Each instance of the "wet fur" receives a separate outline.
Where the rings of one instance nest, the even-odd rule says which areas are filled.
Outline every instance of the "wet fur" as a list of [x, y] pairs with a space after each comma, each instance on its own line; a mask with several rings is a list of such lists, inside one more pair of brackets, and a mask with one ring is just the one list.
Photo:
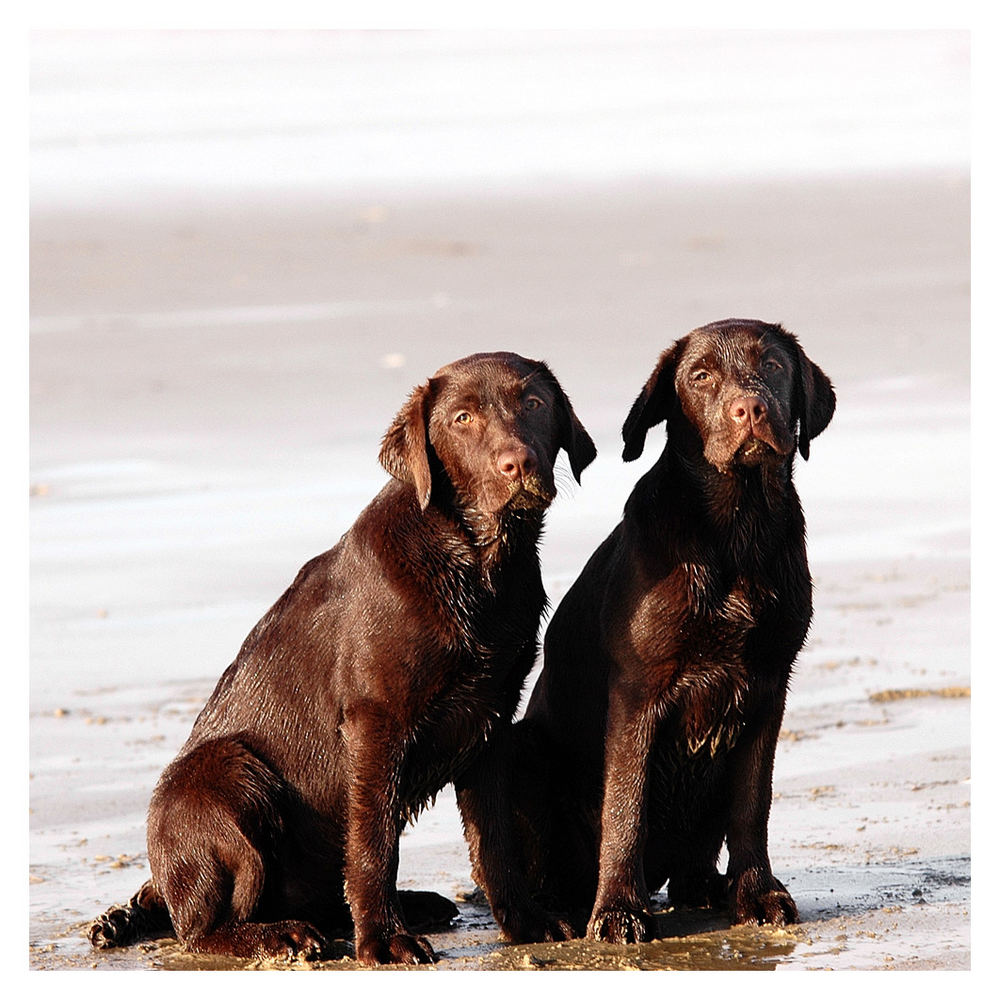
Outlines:
[[454, 904], [430, 893], [396, 893], [400, 831], [446, 783], [454, 782], [475, 869], [503, 933], [515, 941], [563, 936], [570, 930], [535, 907], [513, 871], [510, 810], [501, 766], [522, 684], [536, 657], [539, 619], [546, 603], [536, 550], [546, 507], [554, 495], [553, 462], [563, 448], [577, 479], [596, 451], [547, 366], [510, 354], [475, 355], [445, 367], [413, 393], [385, 435], [379, 459], [393, 477], [334, 548], [307, 563], [281, 598], [253, 629], [194, 724], [190, 737], [155, 786], [147, 818], [151, 880], [126, 905], [112, 908], [90, 928], [95, 947], [112, 947], [171, 930], [192, 950], [245, 956], [322, 955], [331, 932], [353, 926], [358, 961], [425, 963], [436, 956], [412, 928], [456, 915]]
[[[649, 428], [666, 421], [667, 441], [659, 460], [638, 482], [625, 506], [623, 520], [599, 547], [553, 615], [545, 637], [544, 665], [522, 722], [515, 727], [519, 824], [524, 864], [539, 900], [572, 916], [580, 933], [611, 942], [648, 940], [655, 932], [648, 897], [667, 882], [673, 903], [728, 906], [736, 923], [785, 923], [797, 920], [796, 904], [771, 871], [766, 844], [773, 760], [792, 665], [807, 633], [813, 609], [802, 510], [792, 480], [794, 452], [808, 457], [810, 443], [830, 422], [836, 402], [830, 381], [804, 354], [796, 339], [779, 326], [750, 320], [726, 320], [694, 331], [664, 352], [622, 427], [626, 461], [639, 457]], [[715, 869], [724, 840], [731, 858], [725, 876]]]

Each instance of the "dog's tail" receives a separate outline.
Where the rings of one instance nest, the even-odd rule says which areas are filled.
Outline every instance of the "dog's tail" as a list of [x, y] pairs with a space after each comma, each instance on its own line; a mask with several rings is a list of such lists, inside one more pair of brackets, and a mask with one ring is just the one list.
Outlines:
[[164, 900], [151, 881], [147, 881], [126, 904], [113, 906], [95, 920], [88, 932], [88, 938], [93, 947], [103, 949], [128, 946], [139, 941], [173, 934], [173, 926]]

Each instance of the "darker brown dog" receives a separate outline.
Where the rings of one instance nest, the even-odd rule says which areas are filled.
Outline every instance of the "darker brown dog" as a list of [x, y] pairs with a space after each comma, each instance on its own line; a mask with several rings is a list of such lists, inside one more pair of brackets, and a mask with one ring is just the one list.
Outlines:
[[[563, 937], [571, 930], [534, 907], [513, 871], [510, 810], [503, 764], [512, 717], [536, 653], [539, 621], [545, 602], [536, 550], [545, 510], [555, 496], [553, 465], [559, 448], [567, 452], [576, 479], [595, 456], [594, 446], [553, 375], [543, 363], [503, 353], [475, 355], [447, 366], [414, 391], [385, 436], [379, 459], [393, 478], [335, 547], [306, 564], [287, 591], [253, 629], [194, 724], [192, 734], [155, 788], [147, 818], [151, 878], [127, 905], [113, 908], [96, 921], [89, 936], [96, 947], [110, 947], [171, 930], [192, 950], [245, 956], [322, 955], [325, 933], [353, 922], [356, 957], [365, 964], [433, 961], [432, 946], [409, 930], [395, 885], [400, 831], [444, 784], [454, 781], [475, 868], [503, 934], [515, 941]], [[425, 917], [427, 898], [409, 899]]]
[[[807, 459], [811, 442], [830, 422], [836, 401], [830, 381], [804, 354], [796, 339], [777, 325], [735, 318], [697, 329], [665, 351], [623, 425], [626, 461], [640, 456], [648, 429], [666, 420], [668, 441], [658, 461], [639, 481], [627, 502], [622, 522], [593, 555], [551, 619], [546, 635], [544, 665], [523, 720], [516, 727], [520, 835], [531, 880], [549, 906], [586, 915], [588, 936], [612, 942], [647, 941], [656, 931], [649, 909], [649, 894], [668, 882], [671, 901], [696, 905], [729, 901], [735, 922], [780, 924], [797, 920], [795, 902], [772, 873], [766, 845], [773, 761], [791, 668], [808, 630], [813, 610], [802, 511], [791, 477], [795, 448]], [[715, 869], [724, 840], [730, 857], [725, 877]]]

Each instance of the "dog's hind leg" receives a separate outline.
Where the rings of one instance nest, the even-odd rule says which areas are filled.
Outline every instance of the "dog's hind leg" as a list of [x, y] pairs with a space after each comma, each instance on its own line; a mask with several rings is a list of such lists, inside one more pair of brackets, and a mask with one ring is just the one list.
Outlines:
[[280, 896], [284, 875], [277, 860], [283, 832], [286, 790], [276, 772], [237, 739], [217, 739], [199, 745], [169, 766], [154, 792], [149, 813], [148, 833], [150, 862], [154, 883], [160, 890], [178, 937], [192, 951], [252, 957], [320, 956], [324, 946], [323, 937], [309, 924], [300, 920], [261, 920], [276, 915], [266, 901]]

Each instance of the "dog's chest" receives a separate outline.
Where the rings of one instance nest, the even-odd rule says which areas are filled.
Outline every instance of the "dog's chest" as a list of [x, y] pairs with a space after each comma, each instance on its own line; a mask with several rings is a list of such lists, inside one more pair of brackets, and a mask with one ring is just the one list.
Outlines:
[[660, 731], [661, 741], [670, 744], [674, 753], [689, 757], [703, 752], [713, 757], [732, 748], [742, 731], [747, 706], [755, 694], [754, 680], [742, 660], [692, 664], [678, 671], [671, 686], [663, 724]]
[[527, 629], [509, 633], [502, 642], [481, 640], [455, 653], [437, 694], [427, 702], [421, 729], [436, 749], [447, 754], [461, 756], [468, 748], [480, 745], [499, 720], [509, 721], [517, 705], [524, 680], [533, 661], [536, 648], [536, 632]]
[[727, 582], [701, 565], [684, 566], [649, 592], [633, 626], [632, 645], [647, 669], [656, 673], [647, 680], [657, 690], [662, 721], [659, 740], [670, 755], [718, 754], [733, 746], [741, 731], [748, 707], [772, 680], [767, 664], [758, 661], [758, 635], [773, 626], [781, 597], [765, 579], [752, 582], [737, 574]]
[[425, 617], [436, 622], [434, 635], [414, 661], [414, 683], [421, 691], [415, 702], [402, 787], [406, 813], [413, 815], [443, 787], [463, 773], [483, 750], [496, 728], [509, 725], [520, 699], [521, 688], [535, 658], [540, 617], [546, 603], [540, 572], [532, 550], [529, 558], [516, 553], [493, 565], [489, 574], [472, 563], [450, 566], [448, 574], [439, 574], [436, 587], [425, 595]]
[[432, 699], [414, 730], [401, 784], [405, 816], [411, 820], [447, 784], [453, 781], [469, 767], [487, 744], [497, 726], [508, 721], [516, 705], [520, 684], [510, 654], [502, 656], [483, 656], [465, 660], [456, 667], [453, 680]]
[[460, 641], [440, 653], [439, 682], [426, 700], [419, 720], [414, 729], [407, 761], [407, 776], [403, 783], [411, 812], [417, 811], [445, 785], [462, 773], [485, 747], [497, 727], [509, 724], [518, 704], [522, 686], [536, 654], [539, 605], [536, 610], [523, 607], [506, 607], [503, 614], [494, 608], [462, 632]]
[[763, 624], [773, 622], [781, 600], [779, 591], [766, 580], [751, 580], [741, 575], [725, 580], [716, 572], [702, 564], [683, 564], [655, 586], [648, 589], [638, 604], [630, 629], [632, 646], [644, 662], [670, 664], [672, 669], [698, 670], [700, 664], [743, 661], [750, 637]]
[[720, 571], [717, 567], [709, 569], [699, 565], [687, 565], [680, 569], [686, 580], [687, 601], [690, 617], [708, 627], [727, 631], [739, 636], [755, 627], [774, 610], [780, 600], [780, 587], [765, 569]]

